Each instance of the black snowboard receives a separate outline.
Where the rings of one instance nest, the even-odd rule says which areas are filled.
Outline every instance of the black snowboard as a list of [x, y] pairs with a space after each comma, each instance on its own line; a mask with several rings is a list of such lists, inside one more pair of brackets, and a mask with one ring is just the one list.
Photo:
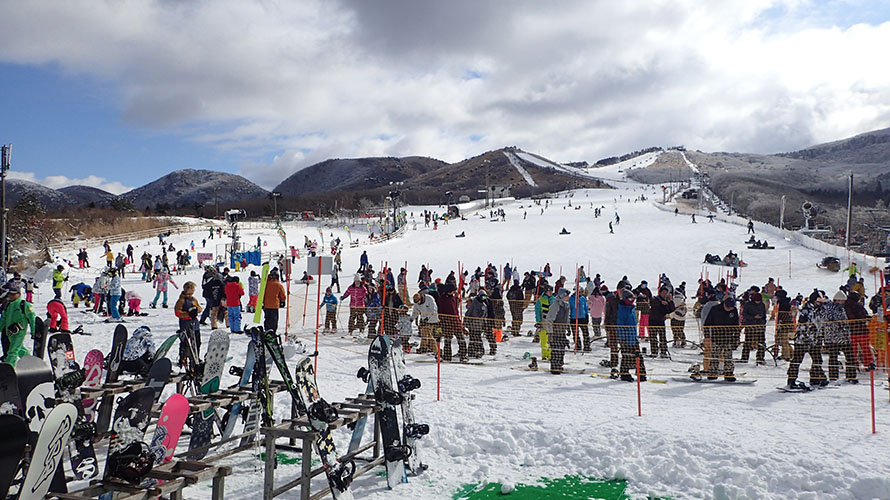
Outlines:
[[404, 400], [393, 382], [390, 338], [385, 335], [378, 335], [370, 345], [368, 359], [368, 373], [376, 401], [383, 407], [377, 418], [381, 432], [386, 461], [387, 479], [388, 488], [392, 489], [398, 484], [407, 482], [405, 462], [411, 452], [409, 448], [402, 442], [401, 427], [398, 419], [397, 408]]
[[[106, 378], [105, 383], [112, 383], [118, 380], [123, 353], [126, 344], [128, 333], [126, 327], [122, 325], [119, 325], [115, 328], [111, 350], [106, 358]], [[96, 422], [96, 432], [100, 434], [104, 433], [108, 430], [111, 420], [112, 408], [115, 397], [112, 393], [102, 398], [98, 408]]]
[[47, 331], [46, 326], [42, 318], [38, 316], [35, 320], [35, 330], [32, 336], [34, 344], [33, 345], [33, 355], [38, 358], [43, 359], [45, 354], [47, 339]]
[[144, 441], [144, 434], [150, 420], [150, 413], [154, 399], [155, 389], [144, 387], [134, 391], [124, 398], [118, 405], [111, 426], [111, 436], [109, 444], [109, 452], [104, 477], [105, 479], [116, 478], [125, 480], [134, 484], [138, 484], [151, 469], [155, 458], [149, 447]]
[[[28, 444], [34, 447], [45, 418], [56, 404], [56, 397], [53, 373], [49, 366], [42, 360], [34, 356], [23, 356], [16, 364], [15, 370], [24, 416], [29, 428]], [[63, 467], [57, 467], [56, 472], [50, 487], [50, 491], [57, 492], [67, 492], [66, 484]], [[23, 462], [22, 466], [28, 465]]]
[[15, 369], [10, 365], [6, 363], [0, 363], [0, 414], [13, 414], [23, 416], [24, 414], [15, 373]]
[[95, 425], [86, 420], [80, 392], [80, 386], [84, 380], [84, 372], [75, 360], [73, 343], [69, 333], [56, 333], [49, 337], [47, 348], [47, 356], [54, 371], [56, 388], [57, 401], [70, 403], [74, 405], [78, 413], [74, 430], [68, 445], [69, 455], [73, 471], [77, 480], [89, 479], [98, 475], [98, 464], [92, 442], [92, 438], [95, 433]]
[[150, 369], [145, 386], [154, 389], [155, 393], [153, 402], [159, 402], [164, 387], [168, 382], [170, 378], [172, 370], [172, 361], [168, 358], [161, 358], [153, 363]]
[[20, 465], [29, 436], [28, 427], [25, 421], [19, 415], [11, 414], [2, 414], [0, 418], [0, 435], [5, 436], [0, 442], [0, 498], [6, 498], [11, 483], [20, 469]]

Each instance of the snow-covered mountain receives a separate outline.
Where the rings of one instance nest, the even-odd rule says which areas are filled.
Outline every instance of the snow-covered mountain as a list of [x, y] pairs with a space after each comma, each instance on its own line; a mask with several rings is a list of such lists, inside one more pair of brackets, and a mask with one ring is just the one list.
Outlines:
[[172, 207], [187, 207], [198, 203], [202, 204], [223, 203], [251, 200], [267, 196], [269, 192], [241, 176], [209, 170], [184, 169], [172, 172], [150, 183], [123, 194], [124, 198], [131, 200], [135, 209], [154, 208], [158, 205], [168, 205]]

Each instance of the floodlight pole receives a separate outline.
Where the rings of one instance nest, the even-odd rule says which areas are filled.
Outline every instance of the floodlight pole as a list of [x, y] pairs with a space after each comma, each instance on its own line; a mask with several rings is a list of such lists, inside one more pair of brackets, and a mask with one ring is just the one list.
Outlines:
[[846, 223], [845, 242], [845, 249], [849, 250], [850, 243], [851, 237], [850, 233], [851, 231], [852, 207], [853, 178], [853, 173], [851, 169], [849, 174], [848, 197], [848, 202]]
[[7, 231], [8, 215], [6, 207], [6, 176], [10, 166], [12, 144], [4, 145], [0, 149], [0, 212], [0, 241], [0, 267], [6, 268], [7, 264]]

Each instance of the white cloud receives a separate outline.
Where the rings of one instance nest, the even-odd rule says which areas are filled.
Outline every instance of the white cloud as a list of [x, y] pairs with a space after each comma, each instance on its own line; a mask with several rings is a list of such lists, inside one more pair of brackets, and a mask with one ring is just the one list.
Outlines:
[[[98, 78], [119, 85], [123, 123], [171, 131], [212, 147], [239, 152], [245, 159], [242, 173], [269, 189], [295, 170], [330, 157], [423, 154], [453, 162], [504, 145], [517, 145], [559, 160], [593, 160], [646, 146], [684, 144], [695, 149], [764, 152], [786, 151], [890, 125], [890, 65], [883, 64], [890, 41], [890, 24], [850, 23], [859, 8], [865, 18], [879, 10], [866, 1], [838, 6], [807, 0], [769, 0], [590, 2], [489, 1], [414, 2], [397, 0], [306, 0], [299, 2], [249, 2], [234, 0], [205, 3], [154, 1], [108, 2], [21, 2], [0, 17], [0, 61], [37, 65], [53, 63], [70, 73]], [[836, 27], [831, 15], [843, 11]], [[52, 26], [52, 37], [39, 27]]]
[[50, 188], [55, 189], [69, 186], [80, 185], [92, 187], [104, 190], [113, 194], [121, 194], [133, 189], [133, 187], [126, 186], [116, 181], [110, 181], [102, 177], [92, 175], [82, 178], [70, 178], [60, 175], [48, 176], [44, 178], [39, 178], [32, 172], [26, 172], [11, 170], [7, 174], [9, 178], [19, 179], [37, 183]]

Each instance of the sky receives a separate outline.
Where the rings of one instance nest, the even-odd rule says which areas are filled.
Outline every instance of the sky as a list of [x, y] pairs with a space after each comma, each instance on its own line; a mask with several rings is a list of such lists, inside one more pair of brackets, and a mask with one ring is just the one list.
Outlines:
[[176, 2], [167, 0], [74, 0], [65, 2], [0, 0], [0, 143], [14, 145], [10, 175], [55, 187], [84, 183], [120, 194], [175, 170], [193, 168], [238, 173], [269, 190], [296, 171], [329, 158], [422, 155], [453, 162], [505, 146], [516, 146], [560, 162], [596, 160], [651, 146], [685, 145], [689, 149], [767, 153], [789, 151], [890, 126], [890, 2], [858, 0], [645, 0], [617, 2], [609, 0], [500, 0], [484, 1], [341, 0]]

